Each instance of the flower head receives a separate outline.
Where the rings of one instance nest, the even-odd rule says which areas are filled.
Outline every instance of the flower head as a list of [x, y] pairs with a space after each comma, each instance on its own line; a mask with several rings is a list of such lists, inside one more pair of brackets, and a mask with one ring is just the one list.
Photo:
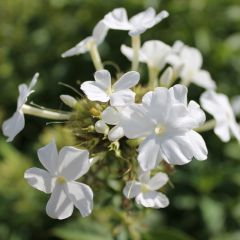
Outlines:
[[210, 90], [205, 92], [201, 95], [200, 100], [201, 105], [203, 108], [205, 110], [213, 116], [216, 122], [216, 125], [214, 129], [215, 134], [223, 141], [226, 142], [230, 140], [230, 138], [231, 134], [235, 136], [240, 143], [240, 128], [235, 119], [234, 113], [230, 103], [229, 100], [226, 95], [222, 94], [218, 94], [215, 92]]
[[103, 21], [109, 28], [119, 30], [125, 30], [129, 31], [129, 35], [132, 36], [140, 35], [141, 34], [161, 21], [169, 15], [167, 11], [162, 11], [158, 14], [156, 16], [156, 13], [154, 9], [150, 7], [144, 11], [137, 14], [128, 20], [126, 9], [122, 8], [117, 8], [112, 11], [106, 15], [105, 16]]
[[187, 88], [181, 85], [176, 85], [170, 89], [162, 88], [157, 88], [152, 92], [145, 94], [142, 100], [142, 104], [134, 104], [127, 106], [123, 116], [122, 125], [126, 137], [131, 139], [140, 138], [144, 138], [138, 149], [139, 154], [138, 157], [139, 164], [144, 171], [155, 168], [159, 161], [163, 159], [170, 164], [175, 164], [179, 165], [189, 163], [193, 157], [199, 160], [205, 160], [207, 157], [207, 149], [204, 141], [200, 135], [196, 132], [193, 129], [200, 125], [203, 120], [204, 115], [197, 104], [192, 103], [187, 106]]
[[173, 47], [172, 55], [171, 53], [167, 58], [167, 62], [171, 64], [174, 68], [176, 72], [178, 72], [180, 77], [184, 83], [194, 83], [197, 85], [206, 89], [213, 89], [217, 88], [215, 83], [212, 79], [210, 75], [207, 71], [201, 69], [203, 60], [202, 55], [198, 49], [185, 45], [180, 41], [176, 41]]
[[[152, 40], [150, 41], [146, 41], [143, 45], [139, 52], [139, 61], [142, 62], [146, 63], [149, 67], [155, 68], [160, 70], [165, 66], [166, 62], [165, 60], [168, 54], [170, 53], [171, 49], [168, 45], [160, 41], [156, 40]], [[133, 57], [133, 49], [122, 44], [121, 48], [121, 52], [131, 61]]]
[[13, 141], [13, 140], [18, 133], [23, 130], [25, 123], [24, 115], [22, 109], [23, 105], [27, 102], [28, 97], [34, 92], [33, 88], [37, 82], [38, 76], [39, 78], [39, 73], [36, 73], [28, 86], [25, 84], [20, 84], [18, 88], [19, 90], [19, 96], [17, 102], [17, 107], [16, 111], [13, 115], [13, 116], [3, 122], [2, 128], [3, 134], [7, 137], [8, 137], [7, 141], [9, 142]]
[[74, 181], [85, 174], [86, 174], [90, 167], [89, 153], [88, 151], [66, 146], [61, 149], [58, 154], [55, 142], [53, 142], [38, 150], [38, 157], [41, 163], [45, 168], [46, 170], [38, 168], [31, 168], [25, 171], [24, 177], [31, 186], [46, 193], [51, 193], [51, 196], [47, 204], [46, 209], [47, 214], [52, 218], [59, 219], [65, 219], [72, 215], [74, 206], [78, 209], [83, 217], [87, 216], [91, 213], [93, 206], [93, 193], [90, 187], [82, 183]]
[[123, 190], [125, 197], [131, 199], [131, 198], [135, 198], [136, 203], [145, 207], [156, 208], [164, 208], [168, 206], [169, 205], [169, 201], [165, 194], [155, 191], [161, 188], [167, 183], [168, 179], [168, 178], [167, 174], [160, 172], [151, 178], [150, 177], [150, 171], [145, 171], [147, 172], [140, 171], [140, 173], [138, 177], [138, 181], [134, 180], [132, 181], [128, 181], [126, 185]]
[[92, 41], [93, 41], [98, 45], [100, 45], [104, 40], [106, 36], [108, 31], [108, 27], [106, 26], [102, 20], [97, 23], [93, 30], [92, 36], [90, 36], [81, 41], [74, 47], [68, 50], [61, 55], [63, 57], [68, 57], [81, 54], [88, 52]]
[[140, 76], [138, 72], [132, 71], [128, 72], [122, 76], [119, 80], [112, 85], [111, 82], [111, 77], [110, 73], [106, 70], [100, 70], [95, 73], [94, 77], [96, 81], [88, 81], [84, 82], [81, 86], [81, 90], [86, 94], [88, 99], [92, 101], [108, 102], [110, 100], [111, 106], [124, 106], [130, 103], [134, 102], [135, 94], [130, 88], [134, 87], [138, 83]]

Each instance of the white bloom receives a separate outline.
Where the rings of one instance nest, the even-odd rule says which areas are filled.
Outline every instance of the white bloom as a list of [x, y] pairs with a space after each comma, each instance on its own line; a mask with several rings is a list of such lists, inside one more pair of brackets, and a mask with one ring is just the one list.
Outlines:
[[7, 142], [11, 142], [19, 132], [23, 130], [25, 123], [24, 114], [22, 110], [23, 105], [25, 104], [29, 95], [34, 92], [33, 88], [37, 82], [38, 76], [39, 78], [39, 73], [36, 73], [32, 79], [28, 87], [26, 84], [20, 84], [18, 88], [19, 90], [19, 96], [17, 102], [17, 107], [16, 111], [11, 118], [3, 122], [2, 129], [3, 133], [7, 138], [8, 136]]
[[140, 76], [138, 72], [132, 71], [128, 72], [122, 76], [119, 80], [112, 85], [111, 82], [111, 77], [110, 73], [106, 70], [100, 70], [95, 73], [94, 77], [96, 81], [88, 81], [84, 82], [81, 86], [81, 90], [86, 94], [88, 99], [92, 101], [108, 102], [110, 100], [111, 106], [124, 106], [129, 104], [133, 102], [135, 97], [135, 93], [129, 89], [133, 87], [139, 82]]
[[198, 49], [184, 45], [182, 42], [178, 41], [174, 44], [172, 54], [168, 55], [167, 62], [171, 64], [179, 75], [183, 82], [188, 83], [194, 83], [197, 85], [206, 89], [213, 89], [217, 88], [215, 83], [212, 79], [210, 75], [207, 71], [201, 69], [203, 61], [202, 56], [202, 55]]
[[141, 205], [145, 207], [156, 208], [164, 208], [168, 206], [169, 205], [169, 201], [166, 195], [162, 193], [155, 191], [161, 188], [167, 183], [168, 179], [168, 178], [167, 174], [161, 172], [157, 173], [154, 177], [150, 178], [150, 171], [145, 171], [147, 172], [141, 172], [139, 176], [138, 177], [138, 181], [134, 180], [132, 181], [128, 181], [126, 185], [123, 190], [123, 192], [126, 198], [131, 199], [131, 198], [135, 198], [136, 203]]
[[98, 120], [95, 124], [95, 128], [96, 132], [100, 133], [105, 134], [107, 135], [109, 131], [109, 127], [106, 125], [105, 121], [101, 120]]
[[51, 196], [47, 204], [46, 209], [47, 214], [52, 218], [59, 219], [65, 219], [72, 215], [74, 206], [78, 209], [83, 217], [87, 216], [91, 213], [93, 206], [93, 193], [90, 187], [82, 183], [74, 181], [87, 173], [90, 167], [89, 152], [86, 150], [80, 150], [76, 148], [68, 146], [69, 147], [63, 147], [58, 154], [55, 142], [53, 140], [51, 143], [38, 150], [38, 157], [41, 163], [45, 168], [46, 170], [38, 168], [31, 168], [25, 171], [24, 177], [32, 187], [49, 194], [51, 192]]
[[[171, 49], [168, 45], [160, 41], [156, 40], [152, 40], [150, 41], [146, 41], [143, 45], [141, 49], [139, 51], [139, 61], [142, 62], [146, 63], [149, 67], [158, 69], [160, 70], [165, 66], [166, 62], [165, 60], [167, 55], [170, 53]], [[122, 44], [121, 48], [121, 52], [131, 61], [133, 58], [133, 49]]]
[[158, 14], [156, 16], [156, 13], [154, 9], [150, 7], [144, 11], [137, 14], [128, 20], [126, 9], [122, 8], [117, 8], [112, 11], [106, 15], [105, 16], [103, 21], [110, 29], [123, 30], [125, 30], [129, 31], [129, 35], [132, 36], [140, 35], [141, 34], [161, 21], [169, 15], [167, 11], [162, 11]]
[[236, 96], [232, 99], [231, 103], [233, 110], [235, 114], [235, 115], [239, 115], [240, 113], [240, 96]]
[[205, 160], [207, 157], [207, 149], [204, 141], [200, 135], [192, 129], [196, 128], [206, 119], [203, 113], [195, 102], [190, 102], [187, 107], [187, 88], [181, 85], [176, 85], [170, 89], [162, 88], [157, 88], [152, 92], [145, 94], [142, 100], [142, 104], [133, 104], [125, 108], [123, 119], [121, 123], [125, 134], [129, 139], [140, 138], [145, 138], [138, 148], [138, 160], [141, 167], [144, 171], [152, 169], [163, 159], [170, 164], [175, 164], [179, 165], [189, 163], [193, 157], [199, 160]]
[[201, 105], [203, 108], [205, 110], [213, 116], [216, 122], [216, 125], [214, 129], [215, 134], [223, 141], [226, 142], [230, 140], [231, 133], [236, 137], [239, 142], [240, 142], [240, 128], [235, 119], [235, 117], [230, 103], [229, 100], [226, 95], [222, 94], [217, 94], [216, 92], [212, 91], [206, 91], [201, 95], [200, 99]]
[[102, 20], [97, 23], [93, 30], [92, 36], [90, 36], [86, 38], [80, 42], [74, 47], [68, 50], [61, 55], [63, 57], [68, 57], [85, 53], [89, 51], [89, 46], [93, 40], [98, 45], [99, 45], [103, 42], [106, 36], [108, 31], [108, 27], [106, 26]]
[[60, 98], [62, 101], [64, 103], [68, 106], [72, 108], [77, 104], [77, 100], [73, 97], [69, 95], [60, 95]]

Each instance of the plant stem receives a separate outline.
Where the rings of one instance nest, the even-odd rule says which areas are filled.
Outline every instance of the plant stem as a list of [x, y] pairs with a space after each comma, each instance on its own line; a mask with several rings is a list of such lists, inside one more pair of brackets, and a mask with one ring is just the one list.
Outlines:
[[55, 111], [45, 110], [46, 109], [41, 109], [24, 104], [22, 107], [22, 111], [26, 114], [39, 117], [42, 118], [56, 120], [69, 120], [71, 115], [71, 113], [63, 113]]
[[205, 124], [198, 128], [194, 129], [195, 131], [199, 132], [203, 132], [211, 130], [215, 127], [216, 123], [217, 122], [213, 119], [211, 120], [210, 120], [206, 122], [205, 123]]
[[133, 52], [132, 67], [132, 71], [136, 71], [138, 70], [139, 62], [139, 53], [141, 42], [140, 35], [136, 35], [138, 36], [132, 36], [132, 46]]
[[103, 66], [98, 50], [96, 43], [93, 39], [91, 42], [90, 40], [89, 46], [89, 50], [94, 66], [96, 70], [100, 70], [104, 69]]
[[153, 89], [158, 86], [158, 79], [159, 69], [154, 67], [152, 67], [148, 65], [149, 82], [151, 88]]

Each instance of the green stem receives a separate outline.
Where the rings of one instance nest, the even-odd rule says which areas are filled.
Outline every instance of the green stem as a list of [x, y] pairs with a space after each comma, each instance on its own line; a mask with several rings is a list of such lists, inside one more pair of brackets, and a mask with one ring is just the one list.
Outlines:
[[194, 129], [195, 131], [199, 132], [203, 132], [211, 130], [215, 127], [216, 123], [217, 122], [213, 119], [211, 120], [210, 120], [206, 122], [205, 123], [205, 124], [198, 128]]
[[159, 69], [154, 67], [152, 67], [148, 65], [149, 82], [150, 87], [153, 89], [158, 86], [158, 79]]
[[104, 69], [103, 66], [98, 50], [96, 43], [93, 39], [91, 42], [90, 40], [89, 46], [89, 50], [94, 66], [96, 70], [100, 70]]
[[132, 65], [132, 69], [133, 71], [137, 71], [138, 70], [139, 62], [139, 52], [141, 44], [141, 42], [140, 35], [136, 35], [138, 36], [132, 36], [132, 44], [133, 54]]
[[26, 114], [39, 117], [42, 118], [54, 120], [69, 120], [71, 115], [70, 113], [64, 113], [58, 112], [42, 109], [41, 109], [24, 104], [22, 107], [22, 110], [24, 114]]

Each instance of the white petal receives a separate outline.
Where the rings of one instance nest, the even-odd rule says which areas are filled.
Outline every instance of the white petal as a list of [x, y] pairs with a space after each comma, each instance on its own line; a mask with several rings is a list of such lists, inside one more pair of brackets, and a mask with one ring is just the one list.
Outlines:
[[21, 84], [18, 86], [19, 94], [17, 102], [17, 109], [20, 110], [24, 103], [25, 104], [27, 100], [27, 98], [30, 92], [28, 86], [25, 84]]
[[100, 21], [99, 21], [95, 27], [94, 27], [92, 36], [96, 42], [97, 44], [101, 44], [104, 40], [106, 36], [108, 31], [108, 27], [106, 26], [102, 20]]
[[46, 209], [47, 215], [52, 218], [61, 220], [70, 217], [72, 214], [74, 206], [72, 202], [68, 196], [66, 194], [64, 190], [64, 185], [62, 184], [56, 184], [55, 188], [53, 190], [50, 198], [47, 204]]
[[228, 142], [230, 139], [230, 129], [228, 123], [227, 123], [224, 121], [220, 121], [216, 122], [216, 125], [214, 129], [214, 133], [224, 142]]
[[27, 170], [26, 170], [24, 174], [24, 177], [31, 186], [37, 189], [46, 193], [51, 193], [54, 185], [53, 184], [53, 180], [51, 175], [46, 171], [42, 169], [38, 168], [31, 168]]
[[174, 102], [179, 103], [181, 103], [185, 105], [186, 107], [187, 105], [187, 96], [188, 90], [186, 86], [179, 84], [177, 84], [175, 85], [169, 89], [170, 94], [174, 101]]
[[134, 198], [139, 194], [140, 194], [141, 190], [141, 184], [139, 182], [135, 181], [128, 181], [125, 186], [123, 190], [123, 193], [125, 197], [129, 199]]
[[58, 174], [63, 176], [69, 181], [71, 181], [79, 178], [85, 174], [89, 169], [90, 168], [89, 153], [87, 150], [83, 150], [67, 146], [69, 147], [64, 147], [60, 150], [59, 155], [59, 157]]
[[64, 58], [66, 57], [70, 57], [76, 55], [82, 54], [88, 52], [89, 48], [88, 50], [88, 45], [91, 40], [92, 42], [92, 37], [88, 37], [84, 39], [77, 44], [77, 45], [70, 49], [64, 52], [64, 53], [60, 56]]
[[52, 140], [49, 144], [37, 150], [38, 157], [42, 165], [53, 175], [55, 175], [57, 171], [58, 159], [58, 154], [56, 144], [54, 140]]
[[120, 114], [116, 108], [112, 107], [107, 107], [102, 113], [102, 118], [107, 124], [114, 125], [118, 124], [120, 119]]
[[106, 91], [107, 90], [110, 88], [111, 88], [111, 76], [109, 71], [105, 70], [100, 70], [95, 72], [94, 77], [96, 82], [100, 88]]
[[158, 159], [160, 150], [160, 145], [158, 137], [154, 135], [151, 135], [145, 139], [140, 145], [138, 149], [138, 151], [139, 153], [137, 158], [141, 168], [145, 171], [150, 170], [156, 167], [156, 166], [161, 159]]
[[188, 110], [191, 116], [195, 121], [196, 122], [196, 126], [195, 126], [196, 128], [200, 126], [205, 122], [206, 118], [206, 116], [204, 112], [200, 107], [199, 104], [194, 101], [190, 101], [188, 105]]
[[174, 76], [174, 71], [172, 67], [167, 67], [162, 74], [160, 78], [160, 85], [166, 86], [166, 87], [170, 86]]
[[234, 119], [230, 124], [230, 129], [233, 136], [235, 136], [235, 137], [238, 141], [239, 143], [240, 141], [240, 125], [238, 125], [238, 124]]
[[107, 134], [109, 130], [109, 128], [106, 124], [105, 121], [101, 120], [97, 121], [95, 124], [95, 128], [96, 132], [104, 134]]
[[[132, 48], [127, 46], [123, 44], [122, 46], [121, 44], [121, 50], [122, 54], [126, 56], [130, 62], [131, 60], [132, 62], [133, 56], [133, 50]], [[145, 62], [147, 61], [146, 56], [145, 57], [141, 50], [140, 48], [139, 53], [139, 61], [141, 62]]]
[[138, 72], [134, 71], [130, 71], [121, 76], [121, 77], [113, 86], [113, 88], [115, 92], [118, 91], [128, 89], [133, 87], [138, 84], [140, 78], [140, 74]]
[[207, 159], [208, 151], [204, 140], [201, 135], [196, 132], [192, 130], [187, 133], [190, 139], [190, 141], [192, 145], [194, 157], [198, 160], [205, 160]]
[[145, 10], [137, 14], [132, 17], [130, 17], [132, 18], [128, 21], [136, 27], [137, 26], [142, 24], [147, 23], [152, 20], [155, 16], [156, 15], [155, 10], [151, 7], [150, 7]]
[[129, 25], [127, 14], [125, 9], [123, 8], [117, 8], [115, 9], [106, 15], [105, 16], [103, 21], [108, 27], [112, 29], [125, 30], [129, 30], [131, 27], [130, 23]]
[[67, 184], [66, 183], [65, 188], [69, 198], [71, 199], [74, 204], [76, 208], [78, 208], [82, 216], [85, 217], [91, 214], [93, 207], [93, 193], [91, 189], [88, 185], [82, 183], [76, 182], [71, 182]]
[[153, 130], [155, 125], [152, 121], [147, 115], [147, 113], [145, 109], [142, 105], [138, 104], [133, 104], [124, 108], [121, 124], [122, 128], [123, 127], [125, 135], [129, 138], [132, 139], [137, 138], [144, 137], [150, 134]]
[[109, 97], [107, 93], [107, 89], [104, 88], [97, 83], [93, 81], [87, 81], [81, 84], [81, 90], [86, 94], [88, 99], [92, 101], [108, 102], [110, 98]]
[[7, 142], [11, 142], [15, 138], [17, 134], [23, 130], [25, 123], [24, 114], [21, 112], [23, 111], [16, 111], [13, 115], [13, 116], [3, 122], [2, 129], [3, 133], [7, 138], [8, 136]]
[[117, 125], [117, 126], [114, 127], [110, 130], [108, 134], [108, 138], [110, 141], [114, 141], [118, 140], [124, 136], [124, 131], [122, 127]]
[[150, 178], [151, 170], [144, 171], [141, 167], [138, 169], [138, 178], [141, 184], [147, 184], [149, 182]]
[[161, 188], [167, 183], [169, 179], [167, 175], [167, 174], [160, 172], [158, 173], [152, 177], [148, 183], [148, 185], [152, 191], [157, 190]]
[[150, 192], [146, 192], [139, 194], [136, 198], [137, 205], [138, 204], [145, 206], [143, 207], [158, 208], [164, 208], [168, 206], [169, 205], [169, 201], [167, 197], [164, 194], [153, 191], [148, 191]]
[[133, 103], [135, 99], [135, 95], [136, 95], [133, 91], [129, 89], [125, 89], [125, 90], [116, 91], [110, 95], [110, 102], [111, 106], [120, 107], [126, 106]]
[[151, 104], [152, 96], [153, 92], [151, 91], [148, 92], [143, 96], [142, 101], [143, 105], [148, 106]]
[[163, 156], [164, 160], [168, 162], [169, 164], [180, 165], [186, 164], [190, 162], [194, 154], [193, 154], [192, 150], [192, 146], [190, 142], [187, 137], [183, 136], [177, 136], [175, 137], [171, 137], [164, 139], [165, 140], [161, 142], [161, 147], [163, 154]]
[[197, 72], [196, 73], [193, 77], [192, 82], [206, 89], [214, 89], [216, 88], [216, 84], [215, 81], [213, 81], [209, 73], [210, 72], [208, 72], [204, 70], [201, 70]]

